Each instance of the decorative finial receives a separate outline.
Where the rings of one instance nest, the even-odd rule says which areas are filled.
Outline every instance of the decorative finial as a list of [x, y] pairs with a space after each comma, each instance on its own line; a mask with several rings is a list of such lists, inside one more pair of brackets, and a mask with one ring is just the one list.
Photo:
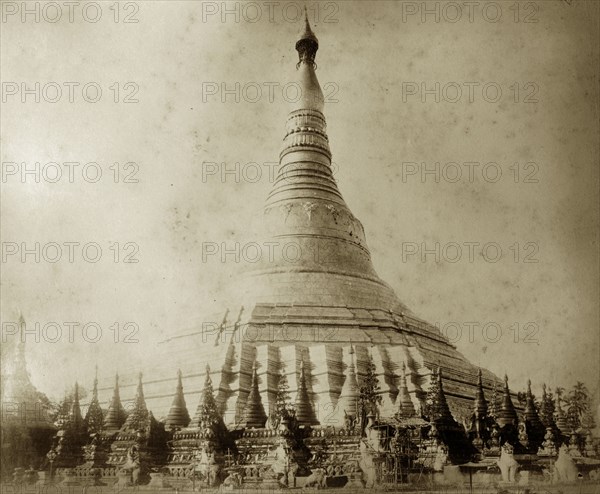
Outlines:
[[311, 28], [308, 18], [307, 10], [305, 5], [305, 24], [304, 31], [300, 38], [296, 43], [295, 47], [299, 55], [299, 60], [297, 67], [304, 62], [316, 67], [314, 60], [319, 46], [318, 40]]

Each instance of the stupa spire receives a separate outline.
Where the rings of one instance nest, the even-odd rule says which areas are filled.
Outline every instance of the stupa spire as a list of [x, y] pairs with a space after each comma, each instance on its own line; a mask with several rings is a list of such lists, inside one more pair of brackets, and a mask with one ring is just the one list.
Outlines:
[[252, 377], [250, 389], [245, 408], [241, 425], [247, 428], [261, 428], [265, 426], [267, 418], [262, 402], [258, 386], [258, 380], [256, 362], [254, 362], [252, 372]]
[[132, 412], [128, 416], [123, 427], [124, 429], [137, 430], [147, 421], [149, 414], [145, 400], [143, 389], [142, 373], [139, 373], [138, 378], [138, 384]]
[[435, 416], [435, 421], [441, 423], [449, 421], [454, 422], [454, 419], [449, 408], [443, 387], [442, 375], [442, 371], [441, 367], [438, 367], [437, 372], [437, 396], [435, 410], [434, 414]]
[[406, 373], [406, 366], [403, 361], [401, 368], [401, 373], [400, 377], [399, 390], [397, 399], [398, 403], [398, 416], [401, 418], [405, 418], [414, 417], [416, 414], [415, 410], [414, 405], [411, 399], [408, 391]]
[[194, 417], [188, 427], [199, 428], [204, 439], [214, 439], [222, 422], [214, 394], [213, 386], [210, 372], [210, 365], [206, 364], [206, 368], [204, 384], [201, 394], [199, 403], [196, 410]]
[[478, 370], [478, 376], [477, 389], [476, 393], [474, 406], [475, 412], [480, 418], [485, 418], [488, 413], [488, 405], [484, 392], [482, 381], [482, 372], [480, 367]]
[[354, 349], [351, 344], [349, 352], [350, 358], [350, 364], [347, 369], [347, 373], [340, 394], [337, 405], [339, 412], [339, 422], [343, 424], [343, 420], [346, 415], [356, 417], [358, 409], [359, 388], [356, 373], [354, 354]]
[[[330, 306], [346, 305], [358, 301], [366, 307], [378, 308], [400, 314], [407, 312], [390, 287], [379, 278], [372, 264], [362, 224], [352, 213], [343, 199], [333, 175], [331, 154], [324, 111], [325, 99], [315, 72], [315, 59], [319, 43], [306, 17], [302, 31], [295, 45], [299, 57], [293, 81], [297, 89], [297, 97], [290, 98], [292, 103], [287, 120], [277, 175], [265, 204], [263, 224], [268, 239], [284, 244], [288, 241], [297, 245], [300, 257], [295, 259], [293, 266], [284, 256], [276, 255], [274, 259], [263, 258], [256, 263], [249, 263], [241, 290], [248, 300], [269, 303], [273, 300], [309, 306], [324, 304]], [[318, 253], [336, 252], [325, 261]]]
[[109, 430], [117, 430], [121, 428], [126, 419], [126, 413], [121, 402], [119, 388], [119, 376], [117, 372], [115, 379], [115, 384], [111, 401], [104, 422], [104, 427]]
[[296, 418], [299, 425], [313, 425], [318, 424], [307, 390], [305, 373], [304, 360], [301, 360], [300, 367], [300, 372], [298, 382], [298, 389], [295, 404]]
[[539, 416], [531, 389], [531, 382], [529, 379], [527, 383], [526, 400], [526, 404], [523, 416], [524, 418], [530, 447], [535, 451], [543, 442], [545, 430], [546, 429]]
[[533, 395], [531, 389], [531, 380], [528, 380], [527, 383], [526, 400], [526, 404], [524, 412], [524, 418], [532, 424], [538, 426], [542, 425], [535, 405]]
[[75, 382], [74, 392], [73, 396], [73, 400], [70, 408], [69, 419], [75, 429], [77, 429], [81, 427], [83, 423], [79, 398], [79, 387], [78, 382]]
[[502, 427], [506, 425], [511, 425], [516, 426], [518, 421], [518, 416], [511, 399], [510, 392], [508, 384], [508, 378], [505, 373], [504, 382], [504, 390], [501, 403], [497, 415], [497, 420], [498, 424]]
[[97, 367], [96, 365], [92, 396], [85, 418], [85, 424], [88, 432], [91, 434], [97, 433], [101, 431], [103, 427], [103, 413], [98, 400], [98, 390]]
[[5, 403], [9, 402], [22, 403], [33, 401], [37, 401], [37, 390], [33, 385], [27, 368], [25, 346], [25, 336], [22, 331], [25, 327], [25, 321], [22, 314], [20, 314], [18, 323], [19, 329], [19, 333], [15, 335], [15, 342], [11, 349], [11, 358], [2, 358], [2, 384], [1, 389], [2, 399]]
[[182, 378], [181, 370], [178, 370], [177, 377], [177, 383], [174, 397], [166, 419], [166, 429], [168, 430], [179, 429], [187, 426], [190, 422], [190, 418], [183, 391]]

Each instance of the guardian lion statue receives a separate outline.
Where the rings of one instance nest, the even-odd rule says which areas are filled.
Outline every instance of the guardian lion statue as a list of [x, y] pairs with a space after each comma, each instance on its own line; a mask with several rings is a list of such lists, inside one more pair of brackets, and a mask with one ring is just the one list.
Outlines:
[[508, 443], [505, 443], [501, 449], [501, 454], [499, 459], [497, 462], [501, 472], [502, 480], [506, 482], [514, 483], [516, 474], [518, 469], [518, 464], [513, 455], [514, 447]]
[[305, 487], [309, 487], [324, 488], [326, 487], [326, 473], [325, 469], [321, 468], [315, 468], [307, 479], [305, 483]]
[[566, 481], [568, 482], [577, 480], [578, 472], [576, 465], [568, 450], [568, 446], [564, 444], [560, 447], [558, 457], [554, 465], [554, 481]]

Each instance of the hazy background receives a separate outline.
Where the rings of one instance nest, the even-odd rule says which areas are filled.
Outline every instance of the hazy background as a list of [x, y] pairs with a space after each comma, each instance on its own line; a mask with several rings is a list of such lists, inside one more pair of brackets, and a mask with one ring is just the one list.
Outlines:
[[[441, 10], [438, 23], [432, 13], [422, 22], [419, 2], [308, 2], [309, 16], [320, 42], [317, 73], [329, 102], [325, 111], [338, 184], [349, 206], [363, 224], [376, 269], [416, 314], [445, 328], [454, 321], [463, 327], [462, 339], [449, 331], [460, 351], [474, 362], [500, 374], [508, 372], [513, 388], [522, 389], [530, 376], [538, 393], [542, 382], [566, 387], [581, 379], [597, 394], [599, 379], [598, 146], [598, 3], [579, 0], [531, 2], [497, 2], [485, 14], [494, 19], [497, 6], [503, 14], [497, 23], [487, 21], [480, 6], [453, 23], [455, 12], [443, 2], [428, 2], [428, 8]], [[197, 324], [228, 283], [235, 283], [235, 269], [226, 268], [216, 255], [202, 263], [202, 243], [243, 241], [271, 186], [266, 166], [260, 180], [251, 184], [255, 169], [245, 164], [277, 161], [288, 108], [280, 87], [290, 81], [298, 58], [293, 46], [303, 23], [295, 21], [300, 3], [279, 2], [269, 19], [268, 5], [257, 1], [262, 18], [249, 22], [259, 11], [231, 1], [227, 6], [241, 14], [221, 16], [221, 2], [144, 1], [122, 6], [117, 24], [110, 2], [100, 2], [103, 17], [96, 23], [86, 22], [78, 9], [71, 24], [66, 7], [57, 23], [9, 15], [2, 24], [2, 81], [20, 84], [80, 82], [71, 104], [65, 89], [58, 103], [7, 95], [2, 113], [2, 162], [33, 163], [98, 162], [104, 174], [98, 183], [87, 183], [77, 168], [73, 184], [65, 173], [58, 183], [13, 175], [2, 182], [2, 241], [44, 245], [50, 242], [98, 242], [104, 251], [98, 263], [86, 262], [77, 248], [73, 264], [64, 257], [56, 264], [12, 255], [2, 265], [2, 322], [16, 321], [20, 311], [33, 332], [35, 323], [96, 322], [103, 330], [98, 343], [84, 342], [79, 331], [70, 343], [67, 330], [56, 344], [27, 335], [29, 368], [35, 385], [56, 400], [75, 379], [90, 387], [96, 362], [103, 381], [120, 368], [151, 364], [156, 341]], [[455, 183], [429, 176], [403, 176], [403, 162], [428, 163], [481, 162], [471, 183], [464, 165], [462, 178]], [[403, 94], [403, 83], [435, 85], [457, 82], [464, 90], [457, 103]], [[254, 104], [242, 96], [203, 95], [203, 83], [236, 84], [260, 84], [264, 93]], [[456, 241], [464, 249], [457, 263], [432, 255], [403, 257], [402, 251], [424, 242], [429, 249]], [[502, 259], [487, 263], [478, 246], [472, 263], [464, 242], [494, 243], [502, 248]], [[137, 183], [114, 183], [111, 163], [138, 162]], [[239, 164], [241, 177], [202, 176], [205, 162]], [[116, 103], [109, 87], [118, 81], [122, 101], [128, 81], [139, 85], [138, 103]], [[98, 103], [84, 102], [80, 86], [94, 81], [104, 90]], [[485, 102], [480, 87], [492, 81], [503, 89], [498, 103]], [[482, 178], [481, 167], [496, 161], [504, 174], [495, 184]], [[137, 263], [122, 263], [126, 242], [138, 244]], [[125, 322], [138, 324], [137, 343], [123, 343]], [[494, 329], [484, 338], [481, 327], [492, 321], [504, 331], [496, 343]], [[121, 262], [114, 263], [111, 242], [120, 242]], [[464, 82], [479, 82], [471, 103]], [[278, 83], [271, 103], [265, 83]], [[536, 324], [537, 334], [513, 329]], [[522, 101], [537, 86], [534, 103]], [[120, 323], [118, 343], [110, 326]], [[465, 323], [477, 323], [471, 339]], [[537, 163], [537, 169], [523, 169], [527, 161]], [[515, 184], [514, 162], [522, 172]], [[138, 23], [123, 23], [128, 12]]]

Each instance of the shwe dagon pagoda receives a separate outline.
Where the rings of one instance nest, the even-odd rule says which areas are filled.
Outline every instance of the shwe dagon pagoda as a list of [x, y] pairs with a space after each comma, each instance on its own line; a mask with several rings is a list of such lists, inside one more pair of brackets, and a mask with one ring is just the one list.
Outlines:
[[[542, 470], [553, 469], [566, 479], [571, 469], [588, 476], [600, 467], [596, 440], [587, 432], [594, 426], [565, 417], [559, 400], [545, 392], [538, 407], [528, 385], [523, 406], [509, 387], [508, 376], [502, 381], [489, 371], [474, 366], [434, 327], [413, 314], [374, 270], [363, 227], [347, 206], [333, 176], [324, 109], [324, 97], [316, 75], [316, 59], [319, 43], [307, 20], [296, 46], [299, 58], [296, 73], [302, 96], [294, 103], [287, 118], [277, 178], [266, 200], [262, 220], [266, 232], [262, 242], [294, 243], [302, 255], [293, 263], [283, 257], [264, 259], [239, 273], [219, 316], [220, 324], [208, 334], [202, 329], [170, 338], [161, 345], [162, 352], [178, 357], [155, 363], [139, 375], [133, 404], [126, 412], [121, 401], [119, 376], [111, 389], [98, 389], [96, 381], [87, 414], [82, 418], [77, 397], [58, 427], [51, 453], [57, 463], [57, 476], [64, 479], [93, 479], [122, 486], [148, 483], [156, 488], [188, 489], [200, 486], [254, 487], [267, 488], [370, 486], [439, 480], [441, 475], [468, 476], [476, 469], [484, 470], [491, 480], [514, 482], [517, 467], [543, 480]], [[187, 406], [197, 407], [192, 415]], [[326, 259], [314, 254], [327, 253]]]

